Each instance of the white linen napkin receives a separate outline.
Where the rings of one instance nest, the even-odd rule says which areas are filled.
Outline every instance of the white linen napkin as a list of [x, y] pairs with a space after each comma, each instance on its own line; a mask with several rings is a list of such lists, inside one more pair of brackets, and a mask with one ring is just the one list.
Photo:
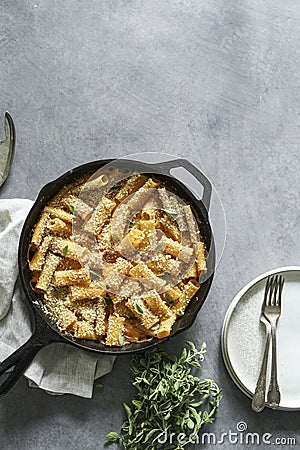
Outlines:
[[[17, 259], [19, 238], [23, 223], [33, 203], [31, 200], [21, 199], [0, 199], [0, 360], [2, 361], [29, 339], [32, 333], [31, 315], [28, 304], [21, 298], [25, 295], [18, 280], [18, 266]], [[113, 366], [116, 357], [103, 355], [95, 355], [67, 344], [53, 343], [38, 353], [24, 374], [29, 380], [29, 386], [38, 387], [51, 394], [72, 394], [83, 397], [92, 398], [94, 380], [110, 372]]]

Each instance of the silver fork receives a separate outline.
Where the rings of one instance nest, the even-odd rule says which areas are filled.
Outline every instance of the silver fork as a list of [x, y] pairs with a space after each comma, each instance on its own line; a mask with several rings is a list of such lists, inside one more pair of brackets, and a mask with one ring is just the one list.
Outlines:
[[266, 337], [264, 353], [260, 371], [254, 394], [252, 400], [252, 409], [256, 412], [260, 412], [264, 409], [265, 405], [266, 379], [267, 366], [269, 351], [271, 332], [271, 328], [270, 324], [266, 318], [264, 314], [264, 309], [267, 302], [267, 298], [269, 293], [270, 287], [270, 277], [268, 277], [265, 288], [264, 294], [264, 298], [261, 310], [260, 321], [265, 325], [266, 331]]
[[[268, 396], [268, 400], [269, 404], [272, 396], [272, 406], [274, 401], [277, 401], [276, 405], [278, 406], [280, 401], [280, 395], [277, 380], [276, 344], [276, 325], [279, 315], [280, 317], [281, 294], [283, 286], [284, 280], [281, 276], [275, 275], [277, 276], [268, 276], [264, 293], [264, 298], [262, 306], [260, 319], [266, 328], [266, 337], [265, 348], [261, 368], [252, 402], [252, 408], [255, 412], [259, 412], [263, 410], [265, 406], [266, 376], [270, 341], [271, 334], [275, 336], [275, 340], [272, 338], [272, 370], [270, 390]], [[267, 309], [267, 314], [272, 314], [273, 332], [271, 322], [265, 313]], [[274, 309], [276, 309], [276, 315], [277, 317], [275, 321], [273, 320], [275, 316]], [[272, 393], [276, 391], [275, 395]]]
[[277, 409], [280, 403], [280, 392], [278, 384], [277, 375], [277, 355], [276, 334], [277, 322], [280, 316], [281, 312], [281, 299], [284, 282], [284, 279], [281, 275], [277, 275], [271, 279], [270, 284], [271, 284], [270, 291], [266, 304], [264, 308], [264, 314], [271, 326], [272, 348], [271, 376], [269, 389], [267, 399], [268, 404], [273, 408], [271, 409]]

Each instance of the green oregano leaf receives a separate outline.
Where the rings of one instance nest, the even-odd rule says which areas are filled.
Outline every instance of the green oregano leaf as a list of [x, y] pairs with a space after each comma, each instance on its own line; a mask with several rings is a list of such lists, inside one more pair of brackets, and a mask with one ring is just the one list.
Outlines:
[[68, 205], [70, 212], [74, 215], [75, 215], [76, 209], [74, 205], [70, 204]]
[[107, 434], [106, 437], [107, 440], [113, 442], [118, 442], [120, 441], [120, 437], [118, 433], [114, 432], [111, 432]]
[[63, 292], [63, 289], [60, 287], [54, 284], [50, 284], [50, 285], [53, 289], [55, 291], [59, 293]]
[[176, 302], [174, 300], [171, 296], [167, 296], [166, 299], [167, 304], [171, 306], [172, 305]]
[[111, 298], [107, 295], [106, 294], [103, 298], [105, 305], [106, 306], [112, 305], [111, 304], [112, 302]]
[[135, 311], [140, 314], [143, 314], [144, 312], [141, 306], [137, 303], [135, 303], [134, 306]]

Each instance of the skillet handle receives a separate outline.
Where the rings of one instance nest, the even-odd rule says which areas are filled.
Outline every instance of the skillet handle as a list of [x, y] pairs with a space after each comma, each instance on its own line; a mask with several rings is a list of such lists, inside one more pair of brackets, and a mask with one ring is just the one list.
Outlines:
[[13, 370], [9, 374], [9, 375], [1, 384], [0, 380], [0, 396], [5, 395], [15, 384], [30, 364], [37, 353], [43, 348], [53, 342], [63, 342], [63, 340], [35, 313], [36, 324], [35, 322], [35, 329], [32, 335], [27, 342], [26, 342], [6, 359], [0, 364], [0, 377], [7, 372], [7, 370], [14, 366]]
[[212, 187], [211, 183], [207, 177], [198, 169], [191, 163], [187, 159], [178, 158], [180, 159], [171, 160], [156, 164], [160, 170], [162, 169], [166, 171], [169, 176], [172, 168], [178, 168], [182, 167], [186, 169], [203, 187], [202, 203], [203, 203], [208, 213], [210, 205], [212, 191]]

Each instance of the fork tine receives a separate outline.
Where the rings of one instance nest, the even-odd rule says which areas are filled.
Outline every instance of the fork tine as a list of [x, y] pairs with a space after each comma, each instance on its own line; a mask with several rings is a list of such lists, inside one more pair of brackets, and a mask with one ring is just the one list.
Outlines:
[[272, 304], [272, 300], [274, 287], [274, 276], [270, 276], [270, 285], [269, 289], [267, 302], [267, 306], [270, 306]]
[[268, 305], [270, 289], [271, 287], [271, 281], [272, 277], [270, 276], [268, 276], [266, 283], [264, 294], [264, 305], [266, 306]]
[[285, 281], [285, 279], [283, 276], [282, 278], [281, 289], [281, 294], [282, 292]]
[[268, 276], [267, 279], [264, 292], [264, 299], [263, 304], [266, 305], [267, 303], [267, 299], [269, 288], [270, 280], [270, 276]]
[[271, 301], [271, 306], [276, 306], [277, 302], [278, 286], [278, 276], [277, 274], [274, 278], [274, 289]]
[[278, 306], [281, 306], [281, 301], [283, 286], [285, 281], [284, 277], [280, 275], [279, 287], [278, 302]]
[[266, 293], [266, 303], [265, 301], [266, 307], [269, 303], [269, 298], [271, 287], [271, 277], [269, 277], [268, 280], [268, 289]]
[[279, 298], [280, 280], [280, 276], [277, 276], [276, 285], [276, 292], [274, 296], [274, 306], [278, 306]]
[[278, 277], [278, 287], [277, 289], [278, 293], [277, 291], [276, 304], [278, 306], [280, 306], [281, 302], [281, 289], [282, 277], [280, 274]]

